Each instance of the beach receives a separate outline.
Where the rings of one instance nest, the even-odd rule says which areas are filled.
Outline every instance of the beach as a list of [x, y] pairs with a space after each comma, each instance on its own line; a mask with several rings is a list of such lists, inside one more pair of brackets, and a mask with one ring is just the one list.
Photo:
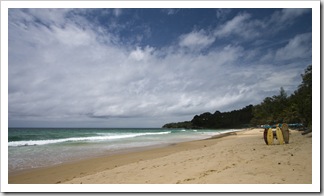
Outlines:
[[163, 147], [145, 148], [135, 151], [127, 151], [112, 155], [93, 158], [67, 163], [45, 168], [36, 169], [9, 175], [9, 184], [127, 184], [246, 184], [312, 184], [312, 134], [302, 135], [300, 131], [290, 130], [290, 140], [289, 144], [279, 145], [276, 139], [274, 145], [266, 145], [263, 139], [263, 129], [247, 129], [241, 131], [230, 133], [225, 133], [208, 139], [177, 143]]

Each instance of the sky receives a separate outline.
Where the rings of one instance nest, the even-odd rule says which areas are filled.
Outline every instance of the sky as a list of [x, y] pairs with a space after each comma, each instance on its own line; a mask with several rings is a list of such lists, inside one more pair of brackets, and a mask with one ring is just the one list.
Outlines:
[[260, 104], [265, 97], [279, 94], [280, 86], [290, 95], [297, 89], [302, 80], [301, 75], [308, 65], [312, 64], [312, 9], [268, 9], [264, 8], [246, 9], [197, 9], [155, 9], [151, 8], [141, 9], [135, 8], [123, 9], [20, 9], [9, 8], [8, 31], [8, 115], [9, 127], [160, 127], [167, 123], [190, 120], [197, 114], [219, 111], [224, 112], [242, 108], [250, 104]]

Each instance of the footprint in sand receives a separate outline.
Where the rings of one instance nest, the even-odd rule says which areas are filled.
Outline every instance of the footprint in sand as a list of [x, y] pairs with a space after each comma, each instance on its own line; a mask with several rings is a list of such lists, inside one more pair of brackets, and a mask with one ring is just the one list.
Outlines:
[[217, 171], [215, 170], [208, 170], [206, 171], [199, 175], [201, 176], [198, 178], [201, 178], [211, 174], [212, 173]]
[[183, 181], [187, 182], [185, 181], [191, 181], [196, 179], [194, 178], [188, 178]]
[[230, 169], [231, 167], [230, 166], [226, 166], [223, 170]]

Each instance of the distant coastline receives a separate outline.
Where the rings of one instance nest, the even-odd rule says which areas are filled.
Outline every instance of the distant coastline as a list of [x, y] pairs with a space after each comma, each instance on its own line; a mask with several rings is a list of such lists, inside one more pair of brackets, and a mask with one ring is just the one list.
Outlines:
[[163, 128], [176, 128], [199, 129], [218, 129], [241, 128], [246, 128], [250, 127], [250, 122], [253, 116], [252, 114], [252, 110], [253, 106], [249, 105], [239, 110], [235, 110], [230, 112], [221, 112], [217, 111], [213, 114], [207, 112], [200, 115], [196, 115], [191, 121], [187, 121], [175, 123], [169, 123], [164, 125]]

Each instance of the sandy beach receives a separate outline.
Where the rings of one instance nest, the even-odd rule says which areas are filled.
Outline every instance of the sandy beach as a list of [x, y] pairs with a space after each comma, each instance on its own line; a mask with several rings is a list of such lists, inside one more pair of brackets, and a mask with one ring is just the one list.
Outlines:
[[249, 129], [204, 140], [179, 143], [165, 147], [144, 150], [136, 152], [125, 152], [120, 154], [89, 159], [76, 162], [59, 165], [52, 167], [33, 170], [17, 174], [9, 174], [9, 184], [55, 184], [59, 183], [72, 184], [189, 184], [306, 184], [312, 184], [312, 134], [301, 135], [301, 132], [290, 130], [290, 144], [279, 145], [276, 139], [275, 144], [270, 146], [266, 145], [263, 139], [263, 129]]

